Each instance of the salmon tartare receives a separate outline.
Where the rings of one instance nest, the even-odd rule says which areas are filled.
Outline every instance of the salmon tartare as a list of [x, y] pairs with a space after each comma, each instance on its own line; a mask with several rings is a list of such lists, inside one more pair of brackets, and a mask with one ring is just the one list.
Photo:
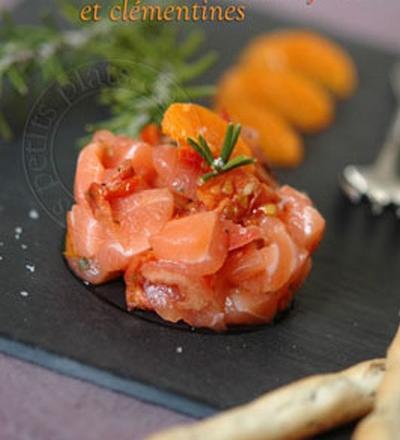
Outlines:
[[240, 129], [206, 108], [193, 104], [175, 104], [170, 106], [165, 113], [160, 128], [151, 124], [143, 130], [138, 140], [100, 130], [81, 152], [77, 164], [74, 189], [75, 203], [67, 215], [66, 259], [73, 272], [84, 281], [97, 285], [122, 276], [126, 285], [126, 303], [129, 310], [141, 309], [155, 312], [165, 320], [172, 322], [183, 321], [193, 327], [204, 327], [218, 331], [224, 330], [233, 325], [247, 325], [271, 322], [277, 313], [286, 309], [311, 270], [311, 256], [321, 240], [326, 223], [307, 195], [287, 185], [281, 186], [253, 159], [254, 155]]

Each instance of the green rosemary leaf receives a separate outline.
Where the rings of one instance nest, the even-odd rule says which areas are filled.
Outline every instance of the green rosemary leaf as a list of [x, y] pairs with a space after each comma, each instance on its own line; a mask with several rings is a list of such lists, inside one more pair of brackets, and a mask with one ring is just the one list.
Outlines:
[[225, 165], [228, 161], [235, 145], [232, 142], [234, 127], [233, 123], [229, 123], [227, 128], [223, 145], [221, 149], [221, 153], [220, 156], [222, 160], [222, 161]]
[[226, 172], [242, 166], [254, 164], [256, 161], [256, 159], [245, 156], [237, 156], [237, 157], [228, 162], [222, 169], [223, 172]]
[[211, 166], [213, 170], [203, 175], [200, 179], [200, 184], [204, 183], [212, 178], [242, 166], [253, 164], [256, 162], [256, 159], [242, 155], [238, 156], [231, 160], [229, 159], [239, 138], [241, 128], [240, 124], [235, 124], [229, 123], [227, 127], [224, 139], [224, 142], [222, 146], [220, 156], [214, 159], [212, 152], [205, 138], [200, 134], [197, 141], [192, 138], [187, 139], [188, 143], [200, 154], [207, 164]]
[[2, 24], [2, 28], [0, 28], [1, 36], [8, 35], [12, 35], [14, 31], [14, 24], [11, 15], [8, 11], [5, 10], [1, 12], [1, 16], [0, 17]]
[[254, 164], [257, 161], [253, 158], [251, 158], [244, 156], [238, 156], [223, 167], [221, 169], [217, 169], [207, 173], [203, 175], [200, 179], [200, 183], [204, 183], [211, 179], [234, 169], [242, 166]]
[[[239, 124], [235, 124], [233, 130], [232, 137], [232, 141], [231, 139], [233, 146], [234, 146], [237, 144], [241, 131], [241, 125]], [[235, 147], [233, 147], [231, 152], [229, 156], [230, 157], [232, 153], [233, 149]]]
[[27, 94], [30, 77], [41, 78], [43, 85], [55, 80], [63, 83], [66, 71], [79, 65], [104, 61], [109, 62], [111, 66], [116, 59], [127, 60], [128, 67], [124, 78], [102, 88], [100, 92], [100, 102], [110, 108], [111, 117], [96, 126], [115, 130], [126, 135], [136, 136], [145, 124], [152, 122], [159, 122], [163, 112], [173, 101], [186, 102], [211, 96], [216, 90], [208, 85], [199, 86], [194, 82], [215, 60], [215, 54], [210, 52], [199, 57], [198, 50], [203, 38], [199, 31], [190, 32], [182, 41], [182, 33], [179, 26], [173, 23], [139, 22], [132, 26], [105, 20], [99, 23], [80, 25], [76, 8], [71, 6], [67, 0], [59, 0], [64, 6], [60, 8], [64, 19], [69, 22], [69, 30], [60, 29], [51, 19], [48, 25], [17, 25], [7, 18], [7, 26], [0, 26], [0, 77], [9, 79], [16, 91], [21, 94]]
[[212, 171], [207, 173], [202, 176], [201, 175], [200, 182], [198, 183], [202, 184], [206, 183], [206, 182], [212, 178], [213, 178], [219, 175], [219, 172], [217, 171]]
[[201, 45], [204, 41], [204, 34], [198, 30], [194, 30], [189, 36], [184, 43], [180, 45], [179, 51], [181, 56], [184, 57], [189, 57], [199, 49]]
[[205, 138], [201, 135], [199, 135], [198, 138], [199, 142], [207, 157], [207, 160], [206, 160], [210, 166], [213, 166], [214, 164], [214, 156]]
[[[217, 89], [216, 86], [204, 85], [201, 85], [197, 86], [193, 86], [185, 87], [187, 88], [183, 91], [183, 95], [178, 95], [177, 103], [188, 98], [192, 101], [206, 96], [211, 96], [215, 95]], [[182, 99], [179, 99], [180, 96], [182, 96]]]
[[209, 157], [207, 153], [199, 143], [192, 138], [188, 138], [187, 140], [188, 142], [197, 153], [202, 157], [205, 162], [211, 166], [212, 164], [212, 159], [210, 163], [209, 158]]
[[56, 3], [59, 7], [62, 13], [64, 19], [70, 23], [71, 24], [76, 24], [79, 18], [79, 14], [77, 9], [75, 5], [73, 5], [70, 1], [66, 0], [57, 0]]
[[15, 66], [13, 66], [7, 71], [7, 76], [10, 81], [15, 89], [22, 95], [26, 95], [28, 91], [28, 88], [23, 77], [19, 71]]
[[6, 120], [1, 112], [0, 113], [0, 132], [1, 138], [2, 138], [7, 141], [11, 140], [13, 136], [12, 133], [11, 129]]
[[44, 79], [49, 81], [54, 80], [61, 84], [65, 84], [68, 80], [68, 76], [59, 60], [53, 57], [52, 57], [42, 63], [42, 72]]
[[177, 77], [179, 81], [188, 81], [191, 79], [199, 76], [209, 69], [215, 62], [217, 58], [216, 52], [210, 52], [205, 55], [194, 63], [182, 65], [181, 67], [177, 69]]

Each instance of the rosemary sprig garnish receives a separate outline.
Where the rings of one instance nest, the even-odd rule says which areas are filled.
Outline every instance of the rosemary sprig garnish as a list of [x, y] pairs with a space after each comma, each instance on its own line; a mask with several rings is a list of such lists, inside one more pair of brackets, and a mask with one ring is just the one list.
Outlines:
[[197, 140], [189, 137], [187, 140], [189, 144], [203, 159], [210, 167], [211, 171], [200, 177], [200, 184], [202, 184], [214, 177], [232, 170], [236, 168], [256, 163], [256, 159], [244, 155], [240, 155], [230, 160], [230, 158], [239, 138], [241, 130], [240, 124], [235, 124], [229, 123], [226, 132], [223, 144], [219, 157], [215, 158], [205, 138], [201, 135], [199, 135]]
[[[134, 24], [114, 23], [107, 19], [91, 24], [80, 24], [77, 15], [78, 8], [65, 1], [61, 10], [62, 18], [69, 23], [67, 28], [54, 24], [49, 20], [39, 25], [17, 25], [9, 18], [5, 17], [0, 25], [0, 101], [2, 97], [1, 85], [6, 84], [20, 96], [26, 96], [30, 88], [32, 77], [35, 83], [40, 79], [43, 86], [55, 80], [62, 83], [68, 80], [68, 72], [72, 69], [86, 64], [107, 61], [112, 75], [116, 60], [125, 60], [124, 75], [112, 84], [101, 86], [99, 102], [109, 108], [111, 114], [109, 119], [87, 128], [91, 131], [101, 128], [109, 129], [116, 133], [135, 137], [145, 125], [152, 122], [159, 123], [164, 110], [173, 102], [191, 101], [213, 95], [215, 90], [213, 86], [192, 84], [215, 61], [215, 54], [210, 52], [197, 56], [203, 40], [203, 34], [197, 30], [190, 31], [183, 36], [179, 25], [173, 23], [141, 21]], [[0, 113], [0, 138], [9, 139], [12, 134], [6, 117]]]

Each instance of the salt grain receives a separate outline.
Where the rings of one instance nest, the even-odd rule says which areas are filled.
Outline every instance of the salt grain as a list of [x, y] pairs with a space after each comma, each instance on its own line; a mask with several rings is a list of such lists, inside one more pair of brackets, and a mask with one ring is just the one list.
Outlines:
[[183, 347], [179, 346], [176, 348], [176, 352], [179, 354], [181, 354], [183, 351]]
[[21, 291], [20, 294], [22, 297], [26, 297], [30, 294], [26, 291]]
[[0, 241], [0, 247], [3, 247], [4, 246], [4, 242], [2, 241]]
[[37, 210], [33, 209], [32, 208], [29, 212], [29, 215], [30, 219], [36, 220], [39, 219], [39, 212]]
[[21, 235], [23, 231], [22, 227], [16, 227], [15, 230], [15, 234], [14, 236], [16, 240], [19, 240]]
[[21, 244], [21, 249], [23, 250], [27, 250], [28, 248], [29, 247], [25, 244]]
[[27, 270], [31, 272], [31, 273], [35, 272], [35, 266], [33, 265], [26, 264], [25, 266]]
[[0, 256], [0, 261], [4, 260], [3, 259], [3, 256]]

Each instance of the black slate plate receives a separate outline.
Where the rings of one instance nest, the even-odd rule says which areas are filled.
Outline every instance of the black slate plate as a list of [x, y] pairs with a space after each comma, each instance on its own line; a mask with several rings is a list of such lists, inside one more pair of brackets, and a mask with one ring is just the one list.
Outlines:
[[[178, 330], [129, 315], [94, 296], [67, 270], [61, 255], [61, 246], [64, 230], [41, 209], [39, 221], [30, 219], [27, 212], [38, 204], [26, 182], [22, 164], [22, 141], [0, 146], [0, 241], [5, 243], [0, 248], [0, 336], [0, 350], [69, 374], [197, 416], [245, 402], [266, 391], [306, 375], [343, 368], [367, 358], [382, 356], [398, 322], [400, 277], [400, 226], [390, 211], [375, 219], [365, 205], [351, 206], [337, 190], [337, 176], [345, 164], [352, 161], [370, 161], [376, 153], [394, 107], [387, 76], [395, 56], [345, 42], [360, 70], [360, 88], [355, 97], [339, 106], [335, 125], [323, 134], [307, 139], [307, 158], [298, 170], [278, 173], [281, 180], [308, 191], [327, 220], [327, 234], [316, 256], [313, 272], [298, 296], [292, 312], [278, 323], [254, 331], [219, 335]], [[83, 99], [71, 113], [66, 113], [56, 133], [54, 155], [57, 169], [66, 189], [71, 187], [76, 152], [71, 145], [80, 134], [84, 123], [98, 118], [102, 114], [90, 99]], [[255, 34], [282, 25], [271, 18], [249, 13], [247, 23], [240, 25], [207, 25], [208, 45], [221, 51], [221, 59], [209, 78], [214, 79], [234, 58], [238, 50]], [[335, 439], [348, 438], [349, 429], [342, 429], [323, 437]], [[15, 239], [15, 226], [24, 228], [20, 240]], [[36, 272], [30, 273], [25, 267], [26, 262], [35, 264]], [[20, 291], [30, 292], [28, 297], [21, 296]], [[177, 353], [176, 347], [182, 347], [183, 353]], [[21, 244], [29, 245], [22, 251]]]

